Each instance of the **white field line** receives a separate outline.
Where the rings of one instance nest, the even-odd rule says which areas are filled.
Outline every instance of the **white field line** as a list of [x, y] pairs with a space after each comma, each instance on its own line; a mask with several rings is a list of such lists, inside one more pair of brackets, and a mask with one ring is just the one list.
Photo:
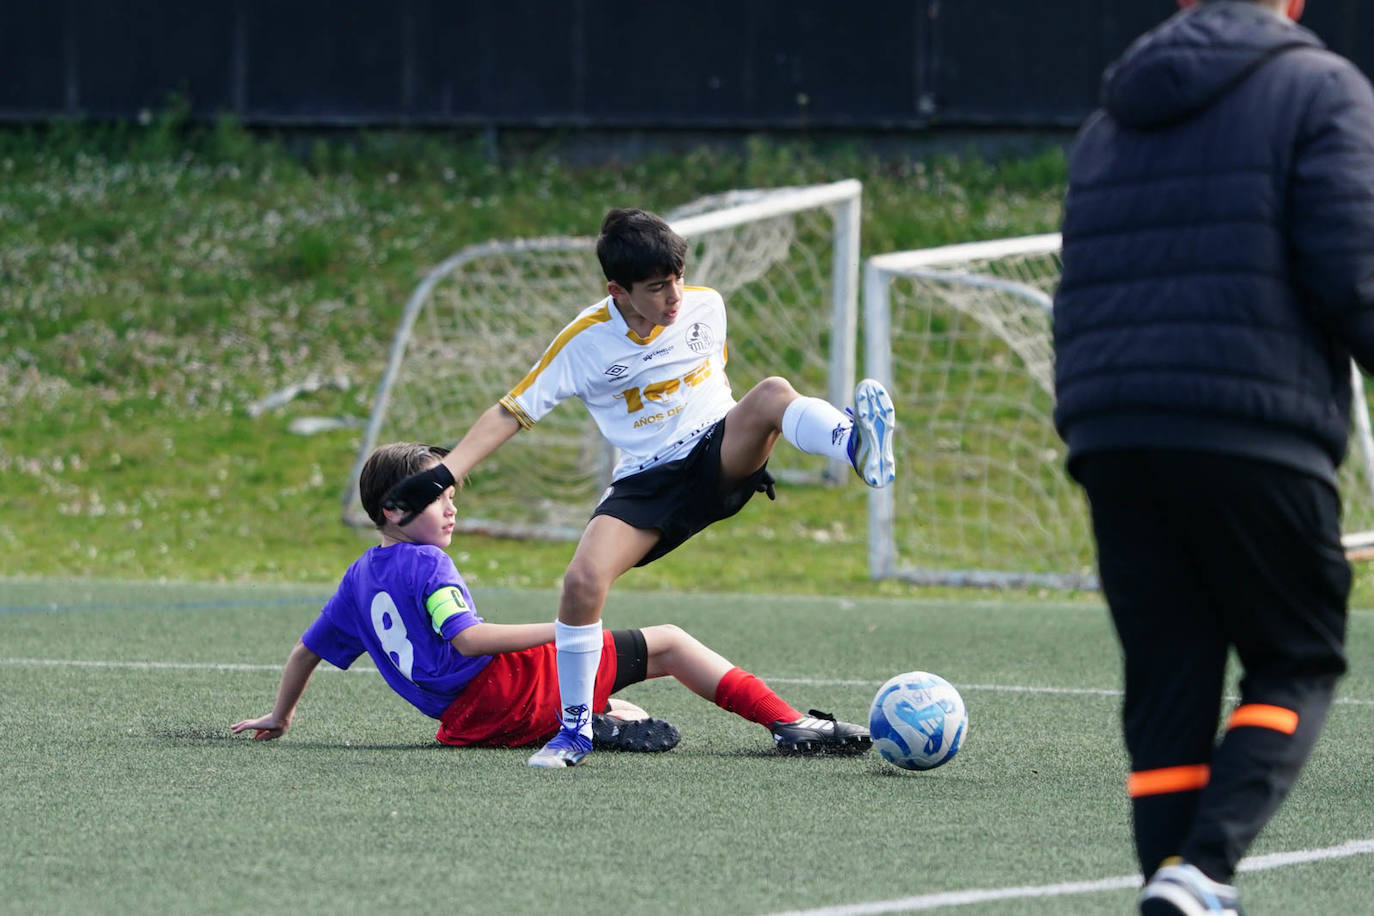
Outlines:
[[[864, 916], [874, 914], [926, 911], [940, 908], [1017, 899], [1051, 898], [1140, 887], [1140, 875], [1124, 875], [1089, 881], [944, 892], [896, 899], [775, 913], [770, 916]], [[1330, 847], [1266, 854], [1245, 859], [1238, 865], [1241, 872], [1261, 871], [1316, 861], [1374, 854], [1374, 840], [1357, 840]]]
[[[63, 659], [20, 657], [0, 657], [0, 665], [139, 670], [170, 670], [279, 673], [283, 666], [257, 664]], [[1121, 696], [1121, 690], [1101, 688], [1077, 688], [1027, 685], [959, 684], [961, 691], [1116, 697]], [[883, 682], [855, 679], [764, 677], [766, 683], [782, 685], [818, 687], [864, 687], [875, 689]], [[1339, 705], [1374, 706], [1374, 700], [1338, 697], [1334, 702]], [[377, 668], [364, 664], [349, 667], [348, 672], [376, 674]], [[327, 664], [319, 666], [318, 671], [341, 673], [340, 669]]]
[[[1093, 688], [1079, 688], [1025, 685], [985, 684], [961, 684], [956, 685], [960, 692], [984, 691], [988, 692], [1111, 697], [1121, 697], [1123, 692], [1119, 689]], [[763, 677], [764, 682], [771, 684], [798, 686], [848, 686], [877, 688], [883, 682], [851, 679], [821, 679], [774, 677]], [[1374, 700], [1338, 697], [1333, 702], [1339, 705], [1374, 706]], [[1226, 699], [1237, 700], [1238, 696], [1230, 695]]]
[[[0, 665], [138, 670], [170, 670], [248, 672], [269, 672], [280, 673], [283, 666], [279, 664], [272, 665], [237, 663], [204, 663], [182, 662], [94, 660], [9, 657], [0, 657]], [[366, 665], [355, 665], [345, 671], [326, 664], [320, 666], [315, 670], [341, 673], [354, 672], [376, 674], [377, 668]]]

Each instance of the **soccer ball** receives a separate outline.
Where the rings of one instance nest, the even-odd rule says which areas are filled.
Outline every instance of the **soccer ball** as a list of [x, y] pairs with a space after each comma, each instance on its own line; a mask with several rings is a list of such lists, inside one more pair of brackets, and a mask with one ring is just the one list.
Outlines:
[[929, 770], [944, 764], [955, 756], [967, 731], [968, 720], [964, 702], [956, 689], [941, 677], [923, 671], [912, 671], [892, 677], [879, 689], [871, 704], [869, 722], [873, 745], [885, 760], [901, 768], [912, 770]]

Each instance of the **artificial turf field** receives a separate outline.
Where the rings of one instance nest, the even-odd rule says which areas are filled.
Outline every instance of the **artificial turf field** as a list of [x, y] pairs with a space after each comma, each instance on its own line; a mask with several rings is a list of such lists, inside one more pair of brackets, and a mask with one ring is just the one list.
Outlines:
[[[861, 722], [878, 684], [900, 670], [934, 670], [961, 688], [972, 728], [956, 760], [928, 774], [899, 771], [877, 757], [798, 759], [774, 756], [768, 734], [664, 680], [631, 687], [622, 695], [680, 726], [682, 743], [666, 755], [596, 755], [575, 771], [531, 771], [521, 750], [458, 750], [435, 744], [433, 723], [390, 693], [364, 657], [347, 673], [321, 665], [285, 738], [267, 744], [229, 735], [230, 723], [270, 710], [282, 660], [329, 590], [324, 587], [229, 586], [0, 580], [0, 913], [551, 912], [763, 914], [815, 910], [831, 913], [1087, 914], [1133, 912], [1133, 863], [1117, 716], [1118, 658], [1105, 613], [1096, 601], [862, 599], [620, 592], [607, 604], [606, 621], [614, 627], [674, 622], [764, 679], [802, 711], [813, 706]], [[1374, 612], [1357, 610], [1350, 619], [1351, 672], [1297, 790], [1251, 851], [1254, 870], [1238, 879], [1248, 913], [1371, 913], [1374, 884]], [[548, 619], [555, 608], [551, 591], [477, 591], [478, 612], [500, 623]]]

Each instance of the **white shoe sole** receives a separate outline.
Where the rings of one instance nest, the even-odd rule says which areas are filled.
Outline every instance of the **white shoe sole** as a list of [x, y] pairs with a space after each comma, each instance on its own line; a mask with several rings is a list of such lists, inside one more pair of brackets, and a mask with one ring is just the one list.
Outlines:
[[854, 398], [854, 413], [855, 431], [860, 437], [856, 452], [856, 469], [867, 485], [876, 488], [885, 487], [895, 479], [895, 461], [893, 446], [896, 424], [893, 402], [884, 387], [874, 379], [864, 379], [856, 388]]
[[558, 769], [571, 768], [584, 762], [591, 752], [578, 753], [562, 749], [555, 749], [551, 750], [546, 746], [529, 757], [526, 765], [533, 768]]
[[[1219, 886], [1191, 865], [1165, 865], [1147, 883], [1138, 899], [1139, 911], [1146, 916], [1236, 916], [1240, 910], [1234, 902], [1234, 889], [1227, 886]], [[1224, 899], [1222, 891], [1229, 892], [1230, 899]]]

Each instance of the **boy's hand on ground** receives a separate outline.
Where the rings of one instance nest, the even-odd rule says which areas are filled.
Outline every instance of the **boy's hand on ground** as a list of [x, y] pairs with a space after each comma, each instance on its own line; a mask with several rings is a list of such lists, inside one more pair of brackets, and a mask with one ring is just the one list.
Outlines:
[[407, 514], [397, 523], [399, 528], [408, 525], [446, 490], [454, 485], [454, 477], [447, 467], [441, 463], [426, 470], [405, 478], [389, 490], [382, 501], [382, 508], [402, 511]]
[[281, 721], [274, 715], [270, 714], [259, 718], [237, 722], [231, 727], [232, 733], [237, 734], [250, 729], [255, 730], [254, 740], [271, 740], [281, 737], [290, 725], [289, 721]]

